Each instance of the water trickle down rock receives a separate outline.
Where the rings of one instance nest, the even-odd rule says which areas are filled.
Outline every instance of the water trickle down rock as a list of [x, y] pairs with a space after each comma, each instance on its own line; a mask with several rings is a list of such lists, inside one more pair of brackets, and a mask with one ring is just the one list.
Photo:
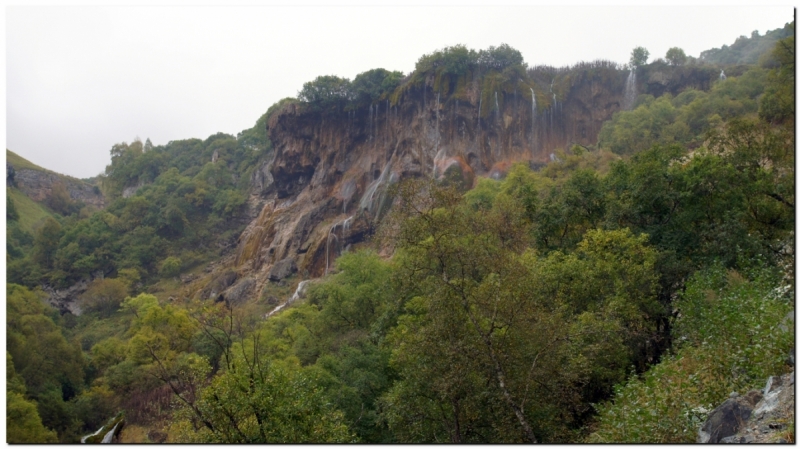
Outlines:
[[294, 293], [288, 300], [271, 311], [264, 316], [264, 319], [266, 319], [273, 315], [277, 313], [285, 307], [292, 303], [298, 299], [305, 297], [305, 292], [306, 286], [313, 280], [304, 280], [299, 283]]
[[625, 84], [623, 110], [632, 110], [637, 94], [636, 89], [636, 77], [635, 68], [631, 68]]

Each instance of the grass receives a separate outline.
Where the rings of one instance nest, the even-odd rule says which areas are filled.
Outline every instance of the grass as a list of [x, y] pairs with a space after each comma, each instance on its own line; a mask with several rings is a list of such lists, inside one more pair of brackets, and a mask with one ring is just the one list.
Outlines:
[[10, 164], [17, 170], [23, 169], [27, 169], [40, 171], [47, 172], [52, 172], [33, 163], [13, 152], [7, 149], [6, 153], [7, 161]]
[[39, 171], [54, 174], [62, 178], [71, 180], [77, 182], [91, 185], [91, 184], [83, 180], [67, 175], [61, 174], [37, 165], [31, 162], [10, 150], [6, 149], [6, 153], [7, 163], [13, 166], [15, 170], [23, 170], [23, 169]]
[[34, 201], [16, 188], [7, 188], [7, 194], [12, 200], [19, 214], [19, 225], [22, 230], [34, 235], [40, 224], [49, 216], [55, 215], [46, 209], [46, 207]]

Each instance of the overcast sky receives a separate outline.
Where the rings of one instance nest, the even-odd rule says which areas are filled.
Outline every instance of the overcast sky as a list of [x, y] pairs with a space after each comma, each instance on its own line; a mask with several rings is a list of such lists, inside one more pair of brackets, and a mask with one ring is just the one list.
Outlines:
[[460, 42], [475, 50], [506, 43], [519, 50], [528, 64], [566, 65], [603, 58], [625, 64], [634, 46], [645, 46], [653, 58], [663, 57], [669, 47], [678, 46], [694, 57], [704, 50], [732, 43], [738, 36], [757, 30], [762, 34], [793, 20], [793, 7], [691, 6], [651, 7], [584, 7], [502, 6], [390, 7], [386, 6], [292, 7], [98, 7], [10, 7], [6, 7], [6, 147], [45, 168], [82, 178], [99, 175], [110, 161], [109, 151], [114, 143], [150, 138], [155, 145], [192, 137], [204, 139], [215, 132], [237, 133], [252, 126], [270, 105], [282, 98], [296, 95], [302, 84], [324, 74], [352, 78], [360, 72], [379, 67], [410, 73], [420, 55]]

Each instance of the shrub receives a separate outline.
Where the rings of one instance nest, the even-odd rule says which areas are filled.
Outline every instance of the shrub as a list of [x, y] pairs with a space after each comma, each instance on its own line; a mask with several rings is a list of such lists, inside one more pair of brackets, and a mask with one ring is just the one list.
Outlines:
[[762, 386], [767, 376], [779, 374], [785, 369], [784, 360], [794, 341], [793, 323], [782, 322], [793, 307], [793, 298], [786, 298], [788, 292], [794, 293], [790, 285], [781, 285], [776, 274], [764, 268], [753, 269], [746, 277], [733, 270], [727, 271], [718, 265], [697, 273], [687, 285], [686, 290], [674, 304], [678, 314], [673, 323], [677, 349], [644, 375], [630, 379], [626, 384], [616, 387], [613, 401], [598, 406], [598, 425], [587, 441], [593, 443], [695, 443], [698, 429], [709, 413], [733, 391], [742, 393]]

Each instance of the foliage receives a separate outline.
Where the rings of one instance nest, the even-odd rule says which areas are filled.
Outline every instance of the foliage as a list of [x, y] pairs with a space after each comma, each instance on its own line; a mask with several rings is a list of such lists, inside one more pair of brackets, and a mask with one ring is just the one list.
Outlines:
[[730, 46], [724, 45], [720, 48], [714, 48], [701, 52], [699, 59], [702, 62], [714, 64], [755, 64], [763, 54], [770, 52], [775, 46], [777, 41], [788, 37], [794, 35], [794, 21], [786, 24], [783, 28], [769, 31], [762, 37], [757, 31], [753, 31], [750, 37], [741, 36]]
[[188, 420], [177, 423], [178, 432], [175, 442], [210, 443], [335, 443], [354, 442], [342, 418], [342, 414], [334, 409], [319, 387], [315, 385], [314, 379], [296, 368], [286, 368], [276, 364], [245, 358], [243, 351], [242, 356], [235, 359], [234, 368], [215, 377], [209, 386], [202, 390], [196, 408], [201, 417], [192, 425]]
[[[391, 363], [401, 376], [383, 399], [390, 427], [403, 441], [440, 441], [461, 442], [494, 441], [569, 441], [588, 408], [588, 400], [623, 378], [625, 368], [632, 360], [633, 349], [647, 340], [648, 322], [660, 313], [654, 301], [654, 252], [644, 247], [644, 237], [635, 238], [626, 231], [588, 233], [575, 257], [556, 252], [543, 260], [527, 248], [529, 224], [520, 205], [505, 194], [498, 194], [490, 211], [463, 207], [454, 192], [426, 186], [420, 199], [405, 189], [397, 206], [404, 217], [399, 234], [398, 273], [405, 296], [417, 295], [407, 304], [388, 340], [393, 348]], [[549, 290], [554, 285], [585, 286], [587, 290]], [[623, 279], [608, 270], [612, 268], [631, 274]], [[610, 248], [617, 248], [621, 258], [608, 257]], [[583, 282], [571, 278], [576, 272], [587, 276]], [[436, 363], [444, 357], [448, 364]], [[600, 286], [614, 278], [615, 283]]]
[[630, 154], [650, 147], [655, 144], [667, 145], [673, 143], [696, 146], [704, 141], [704, 134], [726, 120], [758, 111], [757, 97], [764, 92], [765, 71], [754, 67], [738, 78], [730, 77], [725, 81], [715, 84], [709, 93], [688, 89], [675, 97], [666, 94], [656, 99], [649, 96], [641, 98], [637, 107], [631, 111], [624, 111], [614, 114], [612, 119], [604, 124], [598, 136], [598, 145], [618, 154]]
[[7, 193], [7, 213], [6, 217], [7, 221], [18, 221], [20, 217], [19, 213], [16, 208], [15, 204], [11, 197]]
[[44, 427], [38, 413], [36, 403], [25, 398], [26, 389], [24, 381], [15, 369], [11, 355], [7, 350], [6, 377], [7, 382], [6, 391], [7, 396], [6, 401], [7, 418], [6, 425], [7, 443], [54, 443], [58, 441], [56, 433]]
[[795, 93], [794, 89], [795, 73], [795, 67], [794, 36], [792, 35], [778, 42], [770, 55], [776, 66], [769, 71], [768, 78], [768, 84], [760, 103], [759, 116], [764, 120], [771, 123], [794, 123], [795, 111]]
[[80, 304], [84, 311], [89, 312], [97, 311], [103, 316], [108, 316], [116, 311], [125, 297], [127, 296], [128, 286], [123, 280], [114, 278], [105, 279], [99, 278], [91, 282], [87, 290], [81, 295]]
[[643, 376], [633, 378], [615, 390], [614, 401], [599, 405], [598, 427], [587, 441], [593, 443], [695, 443], [698, 428], [711, 410], [725, 400], [731, 391], [744, 392], [761, 387], [768, 376], [777, 375], [786, 370], [784, 359], [794, 341], [793, 324], [784, 320], [792, 308], [793, 298], [784, 297], [792, 286], [778, 284], [775, 274], [759, 266], [745, 276], [717, 265], [695, 274], [674, 306], [678, 313], [674, 322], [677, 345], [675, 351]]
[[181, 265], [181, 261], [178, 257], [170, 256], [163, 260], [159, 268], [159, 272], [162, 277], [168, 278], [177, 276], [180, 271]]
[[6, 441], [13, 444], [50, 443], [54, 443], [58, 442], [56, 432], [48, 429], [43, 426], [34, 402], [25, 399], [22, 394], [15, 392], [8, 392], [6, 400], [7, 419], [6, 432], [7, 437]]
[[681, 48], [677, 47], [671, 47], [667, 52], [665, 58], [671, 64], [669, 65], [678, 66], [682, 65], [686, 63], [687, 57], [685, 53]]
[[649, 56], [649, 51], [645, 48], [640, 46], [634, 48], [631, 53], [629, 64], [632, 68], [637, 68], [646, 64]]
[[297, 98], [301, 101], [311, 104], [321, 109], [327, 109], [332, 107], [341, 109], [351, 98], [350, 81], [346, 78], [342, 78], [332, 75], [326, 76], [318, 76], [315, 80], [304, 83], [303, 87], [298, 93]]

